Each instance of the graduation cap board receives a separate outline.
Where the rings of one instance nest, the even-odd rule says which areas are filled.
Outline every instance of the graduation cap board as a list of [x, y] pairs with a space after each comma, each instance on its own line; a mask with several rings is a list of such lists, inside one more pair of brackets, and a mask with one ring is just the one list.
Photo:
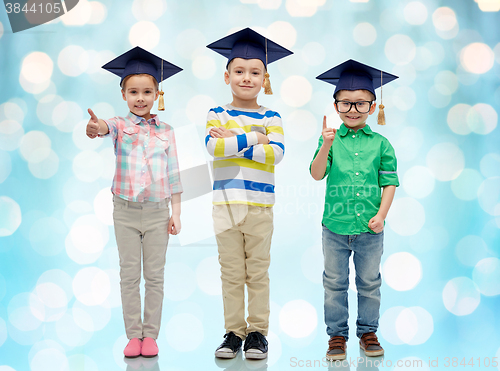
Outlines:
[[[339, 90], [366, 90], [371, 92], [376, 98], [375, 89], [376, 89], [398, 78], [399, 77], [375, 68], [350, 59], [316, 77], [318, 79], [336, 86], [333, 96], [334, 98]], [[384, 105], [382, 103], [382, 89], [381, 92], [381, 103], [379, 106], [378, 123], [381, 125], [385, 125]]]
[[269, 75], [267, 72], [267, 65], [280, 59], [293, 54], [291, 51], [268, 39], [250, 28], [246, 28], [209, 44], [207, 47], [229, 59], [226, 66], [226, 69], [229, 64], [234, 58], [253, 59], [258, 59], [262, 61], [266, 69], [264, 86], [265, 88], [265, 94], [272, 94], [272, 90], [270, 86]]
[[[149, 74], [159, 83], [181, 71], [183, 69], [137, 46], [102, 66], [102, 68], [120, 77], [120, 86], [126, 76], [137, 74]], [[164, 104], [163, 95], [164, 93], [160, 87], [159, 110], [164, 110]]]

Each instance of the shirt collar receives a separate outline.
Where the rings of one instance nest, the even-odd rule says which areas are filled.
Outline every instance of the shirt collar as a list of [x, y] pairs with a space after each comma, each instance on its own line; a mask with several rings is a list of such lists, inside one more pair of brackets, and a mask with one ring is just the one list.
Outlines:
[[[343, 122], [338, 130], [339, 134], [343, 137], [344, 136], [348, 133], [350, 129], [347, 128]], [[357, 130], [359, 131], [359, 130], [363, 131], [366, 135], [370, 135], [374, 133], [373, 132], [369, 126], [367, 123], [363, 128]]]
[[[142, 120], [148, 121], [141, 117], [136, 115], [131, 112], [129, 112], [127, 116], [134, 124], [138, 124], [142, 122]], [[149, 121], [157, 126], [159, 126], [159, 124], [158, 115], [154, 114], [151, 114], [151, 118]]]

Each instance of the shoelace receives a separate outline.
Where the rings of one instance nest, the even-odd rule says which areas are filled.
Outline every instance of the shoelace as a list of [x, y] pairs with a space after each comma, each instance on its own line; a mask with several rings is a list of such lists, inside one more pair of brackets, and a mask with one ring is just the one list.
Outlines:
[[367, 347], [372, 345], [379, 346], [381, 345], [379, 344], [377, 336], [373, 333], [367, 333], [362, 336], [363, 343], [364, 342]]
[[345, 338], [342, 336], [337, 336], [330, 338], [328, 342], [329, 346], [329, 350], [336, 349], [346, 350], [345, 349]]
[[245, 349], [249, 349], [255, 347], [259, 348], [262, 344], [267, 345], [267, 341], [263, 335], [257, 332], [253, 332], [249, 334], [248, 335], [245, 341]]
[[239, 345], [238, 338], [234, 333], [231, 332], [224, 335], [224, 337], [225, 339], [221, 347], [224, 348], [228, 347], [226, 348], [236, 349], [238, 346]]

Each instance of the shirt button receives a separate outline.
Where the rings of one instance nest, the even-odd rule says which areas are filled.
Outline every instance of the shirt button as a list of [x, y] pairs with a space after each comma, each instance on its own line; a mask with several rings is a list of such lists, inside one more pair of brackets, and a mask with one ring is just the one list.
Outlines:
[[358, 156], [358, 153], [355, 153], [356, 156]]
[[355, 175], [359, 175], [358, 171], [357, 173], [356, 171]]
[[357, 193], [356, 195], [359, 196], [361, 194]]
[[359, 218], [360, 214], [360, 213], [358, 213], [357, 215]]
[[353, 138], [355, 138], [355, 135], [352, 135]]

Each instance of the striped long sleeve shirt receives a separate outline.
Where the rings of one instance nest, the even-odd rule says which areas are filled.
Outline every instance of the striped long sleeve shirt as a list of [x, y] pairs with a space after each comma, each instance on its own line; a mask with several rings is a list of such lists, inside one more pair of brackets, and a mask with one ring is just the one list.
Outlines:
[[[214, 157], [213, 168], [214, 172], [213, 199], [213, 205], [226, 204], [245, 204], [266, 207], [272, 207], [275, 201], [274, 188], [275, 184], [274, 175], [274, 168], [282, 159], [285, 152], [283, 127], [280, 115], [276, 112], [262, 106], [258, 109], [244, 109], [226, 105], [211, 109], [208, 114], [205, 137], [205, 144], [210, 155]], [[221, 126], [232, 131], [236, 135], [228, 138], [211, 138], [210, 129]], [[257, 131], [269, 137], [269, 144], [258, 144]]]

